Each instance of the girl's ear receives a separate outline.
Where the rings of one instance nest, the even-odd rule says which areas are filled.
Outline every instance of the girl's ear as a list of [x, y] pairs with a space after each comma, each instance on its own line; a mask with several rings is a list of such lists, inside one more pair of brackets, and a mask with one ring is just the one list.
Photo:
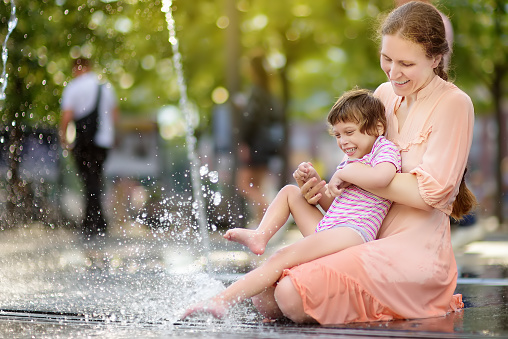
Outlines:
[[376, 125], [377, 130], [378, 134], [378, 136], [384, 135], [385, 131], [383, 124], [379, 121], [378, 121]]

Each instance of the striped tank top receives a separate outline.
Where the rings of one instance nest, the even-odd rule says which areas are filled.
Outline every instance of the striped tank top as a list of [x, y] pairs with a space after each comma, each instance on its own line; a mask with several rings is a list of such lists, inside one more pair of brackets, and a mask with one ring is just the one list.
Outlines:
[[[344, 189], [340, 196], [336, 197], [323, 218], [319, 223], [316, 229], [317, 232], [335, 227], [344, 224], [350, 225], [354, 228], [361, 229], [366, 238], [365, 241], [370, 241], [375, 239], [380, 226], [388, 211], [391, 205], [391, 201], [380, 197], [354, 185], [351, 185]], [[354, 162], [359, 162], [373, 167], [382, 162], [390, 162], [396, 167], [397, 173], [401, 173], [401, 157], [400, 152], [396, 145], [383, 136], [379, 136], [375, 142], [370, 153], [359, 159], [347, 160], [340, 164], [336, 169], [340, 169], [348, 164]]]

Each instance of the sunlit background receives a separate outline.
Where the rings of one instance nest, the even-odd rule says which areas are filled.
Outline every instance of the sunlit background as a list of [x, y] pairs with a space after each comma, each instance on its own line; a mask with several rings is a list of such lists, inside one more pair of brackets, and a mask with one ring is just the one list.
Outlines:
[[[95, 72], [113, 85], [120, 100], [121, 115], [115, 145], [106, 164], [105, 205], [114, 235], [126, 234], [153, 239], [158, 234], [157, 246], [164, 249], [162, 258], [142, 261], [151, 269], [163, 262], [178, 266], [190, 259], [172, 248], [168, 255], [166, 240], [177, 241], [188, 238], [193, 206], [191, 176], [186, 140], [188, 127], [197, 139], [196, 147], [203, 186], [200, 193], [206, 200], [206, 222], [211, 232], [235, 226], [245, 226], [249, 211], [234, 185], [237, 160], [239, 103], [244, 102], [250, 85], [246, 57], [254, 50], [264, 50], [270, 70], [270, 83], [284, 111], [284, 127], [287, 134], [281, 153], [270, 162], [270, 195], [292, 179], [291, 174], [297, 163], [311, 160], [324, 178], [330, 176], [341, 157], [332, 138], [327, 133], [325, 118], [330, 107], [343, 92], [356, 86], [374, 89], [386, 79], [379, 66], [376, 26], [380, 17], [394, 7], [393, 0], [275, 0], [173, 1], [171, 6], [187, 90], [190, 118], [181, 111], [181, 95], [162, 0], [16, 0], [16, 26], [8, 37], [13, 0], [1, 0], [0, 5], [0, 42], [4, 42], [5, 77], [0, 84], [5, 86], [5, 97], [0, 103], [0, 231], [36, 226], [33, 234], [20, 232], [20, 241], [3, 248], [15, 261], [20, 258], [24, 239], [40, 236], [47, 229], [75, 230], [82, 216], [82, 188], [69, 153], [60, 148], [57, 136], [62, 91], [71, 79], [71, 61], [82, 56], [91, 58]], [[475, 212], [477, 220], [486, 222], [483, 232], [506, 231], [508, 176], [507, 112], [508, 108], [508, 5], [502, 1], [444, 0], [434, 4], [450, 18], [455, 33], [450, 72], [452, 80], [473, 99], [476, 117], [473, 145], [470, 156], [467, 182], [481, 203]], [[25, 241], [28, 247], [42, 245], [41, 253], [47, 253], [53, 245], [65, 252], [59, 262], [66, 269], [83, 259], [70, 248], [67, 234], [56, 233], [54, 243]], [[207, 259], [226, 266], [236, 260], [244, 271], [251, 265], [243, 252], [217, 250]], [[472, 245], [464, 251], [506, 258], [501, 247]], [[114, 272], [121, 272], [126, 251], [118, 257], [111, 257]], [[137, 273], [140, 266], [128, 264], [123, 272]], [[159, 295], [165, 295], [167, 288], [157, 285]], [[27, 263], [25, 273], [34, 269]], [[74, 310], [70, 305], [60, 306], [67, 310]], [[140, 300], [147, 296], [135, 295]]]
[[[6, 99], [2, 101], [1, 139], [2, 151], [0, 200], [9, 211], [21, 207], [21, 212], [34, 203], [26, 195], [43, 198], [53, 188], [45, 187], [63, 179], [72, 169], [67, 157], [54, 148], [57, 143], [54, 134], [59, 118], [59, 100], [63, 89], [70, 79], [71, 61], [80, 56], [90, 57], [94, 62], [94, 69], [105, 79], [111, 82], [119, 95], [122, 114], [116, 152], [109, 161], [107, 172], [111, 180], [126, 177], [138, 180], [150, 178], [152, 184], [171, 185], [170, 175], [184, 175], [187, 160], [184, 152], [185, 118], [178, 110], [179, 90], [161, 1], [70, 1], [53, 1], [20, 1], [16, 3], [18, 22], [6, 45], [8, 51]], [[341, 93], [355, 86], [373, 89], [386, 79], [378, 65], [376, 27], [379, 16], [393, 7], [393, 1], [271, 1], [225, 0], [220, 1], [173, 1], [172, 7], [190, 101], [195, 109], [194, 126], [206, 163], [215, 168], [213, 121], [215, 112], [226, 109], [234, 113], [231, 103], [245, 95], [249, 85], [246, 69], [246, 57], [253, 49], [263, 49], [272, 70], [271, 83], [285, 110], [288, 138], [282, 160], [273, 167], [283, 183], [291, 181], [288, 173], [302, 160], [313, 160], [326, 178], [336, 164], [322, 155], [329, 150], [324, 121], [328, 108]], [[468, 179], [481, 203], [478, 213], [483, 216], [495, 215], [503, 222], [505, 215], [504, 193], [507, 183], [506, 119], [507, 25], [506, 4], [499, 2], [467, 1], [442, 1], [436, 4], [451, 19], [455, 33], [451, 71], [453, 80], [473, 98], [477, 116], [474, 143], [470, 159]], [[30, 134], [52, 150], [49, 159], [58, 158], [59, 172], [35, 175], [23, 165], [22, 159], [31, 156], [25, 145]], [[11, 2], [4, 0], [0, 9], [2, 23], [1, 34], [6, 35]], [[225, 187], [232, 185], [229, 178], [235, 169], [234, 165], [223, 174]], [[229, 138], [235, 146], [238, 129], [232, 125]], [[30, 212], [24, 219], [32, 220], [35, 216]]]

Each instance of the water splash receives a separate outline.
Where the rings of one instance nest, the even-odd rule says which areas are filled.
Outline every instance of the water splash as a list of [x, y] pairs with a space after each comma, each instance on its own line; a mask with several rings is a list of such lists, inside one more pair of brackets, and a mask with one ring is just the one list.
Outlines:
[[8, 31], [5, 37], [4, 41], [2, 45], [2, 53], [1, 51], [3, 70], [2, 68], [2, 73], [0, 77], [0, 101], [4, 101], [6, 97], [5, 90], [6, 90], [8, 74], [6, 72], [6, 67], [8, 56], [7, 42], [10, 36], [17, 24], [18, 20], [16, 16], [16, 8], [14, 0], [11, 0], [11, 13], [10, 18], [8, 22]]
[[[174, 67], [177, 75], [177, 80], [180, 92], [179, 106], [186, 118], [186, 123], [187, 127], [186, 132], [187, 155], [190, 162], [191, 176], [191, 180], [193, 191], [193, 198], [196, 217], [199, 224], [199, 230], [202, 238], [203, 248], [208, 259], [210, 251], [210, 242], [208, 233], [208, 229], [204, 207], [204, 199], [200, 193], [201, 183], [199, 160], [196, 153], [196, 138], [194, 135], [192, 120], [193, 113], [191, 109], [187, 95], [187, 88], [183, 72], [183, 68], [181, 60], [182, 56], [179, 50], [179, 42], [176, 36], [175, 23], [172, 13], [172, 0], [162, 0], [162, 10], [165, 14], [169, 36], [169, 42], [172, 46]], [[210, 260], [207, 260], [207, 272], [208, 268]]]

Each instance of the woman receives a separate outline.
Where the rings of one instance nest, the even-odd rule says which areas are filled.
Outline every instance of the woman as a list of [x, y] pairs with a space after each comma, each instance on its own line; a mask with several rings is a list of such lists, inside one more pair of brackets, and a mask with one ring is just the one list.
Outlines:
[[[391, 182], [395, 174], [401, 170], [401, 156], [397, 146], [385, 138], [386, 118], [384, 104], [369, 91], [356, 89], [342, 95], [334, 105], [328, 115], [329, 130], [335, 137], [339, 147], [347, 155], [347, 159], [341, 163], [329, 183], [328, 201], [330, 205], [325, 216], [314, 206], [307, 203], [300, 193], [299, 188], [293, 185], [287, 185], [280, 190], [268, 208], [258, 228], [254, 230], [240, 228], [230, 229], [223, 237], [247, 246], [254, 254], [262, 254], [268, 242], [287, 221], [291, 214], [304, 238], [279, 250], [261, 265], [244, 276], [210, 299], [192, 306], [184, 313], [183, 318], [198, 313], [208, 313], [219, 318], [224, 317], [230, 308], [239, 302], [257, 295], [275, 284], [284, 270], [365, 242], [374, 241], [378, 230], [391, 205], [390, 201], [374, 195], [354, 185], [349, 185], [341, 192], [335, 189], [343, 184], [341, 177], [342, 170], [353, 162], [361, 162], [367, 165], [363, 174], [363, 181], [371, 187], [385, 187]], [[311, 177], [320, 178], [317, 172], [310, 163], [301, 163], [294, 176], [306, 181]]]
[[[378, 240], [350, 248], [342, 251], [284, 271], [278, 285], [255, 297], [255, 304], [264, 315], [270, 318], [285, 316], [296, 322], [316, 322], [327, 324], [440, 316], [463, 307], [460, 295], [453, 295], [456, 286], [457, 270], [450, 239], [449, 215], [460, 217], [475, 205], [475, 199], [465, 186], [463, 177], [473, 134], [473, 106], [469, 97], [454, 85], [447, 81], [443, 58], [449, 49], [446, 39], [444, 23], [439, 13], [431, 4], [411, 2], [396, 9], [389, 14], [381, 28], [381, 66], [390, 81], [379, 86], [375, 93], [386, 106], [388, 123], [387, 138], [398, 145], [402, 152], [402, 173], [396, 175], [388, 187], [369, 191], [394, 202], [379, 231]], [[309, 203], [318, 203], [324, 192], [324, 182], [310, 180], [306, 183], [299, 182], [302, 192]], [[363, 170], [362, 164], [352, 164], [349, 182], [361, 187], [361, 183], [355, 181], [355, 174]]]

